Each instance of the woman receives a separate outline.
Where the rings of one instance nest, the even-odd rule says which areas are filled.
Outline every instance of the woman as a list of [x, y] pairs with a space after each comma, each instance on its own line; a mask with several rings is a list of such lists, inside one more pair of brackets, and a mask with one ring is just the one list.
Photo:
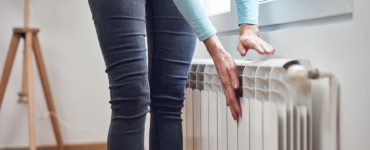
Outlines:
[[[106, 72], [109, 78], [112, 115], [108, 138], [108, 150], [144, 150], [144, 126], [149, 104], [151, 116], [150, 125], [150, 150], [182, 150], [182, 142], [181, 110], [183, 106], [185, 82], [195, 47], [196, 37], [192, 31], [194, 31], [198, 37], [205, 45], [215, 64], [224, 89], [228, 104], [235, 120], [242, 114], [234, 91], [239, 85], [234, 62], [231, 56], [224, 49], [217, 37], [215, 29], [208, 19], [201, 7], [199, 0], [89, 0], [90, 7], [106, 67]], [[258, 0], [237, 0], [239, 25], [240, 25], [240, 40], [237, 47], [242, 56], [246, 55], [248, 49], [253, 49], [262, 54], [271, 54], [275, 51], [271, 46], [259, 38], [257, 25], [258, 15]], [[145, 40], [145, 30], [147, 35], [149, 68], [147, 66]]]

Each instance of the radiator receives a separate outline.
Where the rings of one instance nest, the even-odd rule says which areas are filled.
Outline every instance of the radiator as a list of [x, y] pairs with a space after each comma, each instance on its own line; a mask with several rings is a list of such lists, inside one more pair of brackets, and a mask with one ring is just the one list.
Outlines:
[[283, 59], [271, 59], [260, 61], [236, 61], [240, 84], [240, 88], [237, 92], [242, 110], [242, 116], [238, 123], [233, 120], [225, 99], [221, 85], [214, 66], [211, 60], [195, 60], [190, 67], [185, 94], [185, 102], [183, 110], [183, 142], [184, 150], [312, 150], [312, 103], [311, 80], [307, 79], [302, 79], [298, 82], [288, 78], [286, 67], [297, 63], [309, 69], [311, 64], [307, 61], [303, 61]]

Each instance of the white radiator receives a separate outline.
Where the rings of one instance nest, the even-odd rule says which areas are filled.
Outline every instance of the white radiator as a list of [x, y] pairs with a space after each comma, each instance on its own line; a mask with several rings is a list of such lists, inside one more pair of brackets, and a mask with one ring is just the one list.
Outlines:
[[185, 104], [183, 111], [183, 122], [184, 150], [312, 150], [312, 106], [311, 81], [308, 79], [304, 79], [299, 82], [292, 81], [287, 75], [286, 67], [293, 64], [299, 64], [310, 69], [310, 64], [306, 61], [301, 61], [281, 59], [271, 59], [262, 61], [237, 61], [239, 78], [241, 87], [239, 91], [239, 98], [242, 110], [242, 116], [238, 123], [232, 119], [229, 109], [226, 105], [226, 101], [214, 66], [211, 60], [200, 60], [194, 61], [190, 69], [187, 84]]

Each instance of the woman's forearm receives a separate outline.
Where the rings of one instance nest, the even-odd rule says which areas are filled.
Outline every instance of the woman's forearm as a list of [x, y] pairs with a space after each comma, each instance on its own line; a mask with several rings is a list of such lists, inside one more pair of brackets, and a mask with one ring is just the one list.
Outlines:
[[213, 59], [215, 56], [226, 52], [224, 49], [224, 48], [217, 36], [218, 35], [214, 35], [210, 37], [203, 41], [204, 44], [208, 51], [208, 52]]
[[202, 41], [210, 37], [216, 33], [217, 32], [215, 28], [211, 22], [203, 9], [199, 0], [174, 0], [174, 2], [177, 7], [183, 16], [190, 25], [195, 33], [198, 37], [200, 41]]
[[259, 1], [257, 0], [236, 0], [237, 11], [238, 23], [239, 25], [244, 24], [253, 24], [257, 25], [258, 24], [259, 8]]

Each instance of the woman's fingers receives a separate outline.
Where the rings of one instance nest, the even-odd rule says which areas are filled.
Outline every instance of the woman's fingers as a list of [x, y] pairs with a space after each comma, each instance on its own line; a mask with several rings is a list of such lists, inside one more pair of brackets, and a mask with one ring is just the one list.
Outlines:
[[223, 83], [226, 94], [229, 104], [230, 109], [232, 113], [234, 120], [238, 120], [241, 113], [239, 102], [238, 102], [236, 93], [236, 89], [239, 88], [239, 81], [238, 81], [236, 65], [232, 59], [230, 59], [229, 62], [229, 66], [226, 71], [226, 73], [228, 77], [229, 81], [224, 81], [224, 83]]
[[230, 92], [229, 97], [230, 95], [230, 100], [229, 105], [233, 110], [235, 114], [234, 119], [234, 120], [238, 120], [239, 116], [241, 116], [240, 103], [239, 105], [238, 99], [236, 93], [236, 89], [240, 88], [239, 87], [239, 81], [237, 72], [237, 68], [235, 63], [231, 58], [230, 66], [228, 70], [228, 73], [233, 87], [228, 89], [228, 92]]
[[261, 46], [258, 41], [256, 41], [255, 37], [250, 37], [246, 38], [242, 38], [240, 41], [241, 45], [246, 49], [253, 49], [260, 54], [264, 54], [265, 52], [263, 48]]
[[237, 101], [236, 95], [235, 93], [235, 89], [231, 87], [231, 84], [224, 82], [223, 85], [224, 93], [226, 97], [227, 101], [227, 102], [229, 105], [230, 110], [232, 115], [234, 119], [234, 120], [238, 120], [238, 119], [240, 115], [240, 107], [238, 102]]
[[237, 50], [238, 50], [241, 56], [246, 56], [246, 55], [248, 51], [248, 49], [246, 49], [239, 41], [237, 45]]
[[222, 62], [221, 60], [215, 61], [219, 64], [215, 65], [217, 66], [218, 73], [220, 77], [220, 81], [224, 90], [225, 98], [226, 96], [226, 103], [227, 103], [229, 107], [234, 120], [238, 120], [239, 117], [241, 113], [239, 103], [237, 100], [236, 90], [235, 89], [239, 87], [239, 81], [237, 75], [237, 71], [236, 66], [231, 56], [225, 56]]
[[227, 92], [226, 87], [224, 92], [227, 102], [228, 105], [227, 105], [230, 109], [231, 114], [234, 120], [236, 120], [237, 116], [237, 115], [234, 109], [230, 104], [231, 100], [229, 94], [229, 92]]
[[227, 70], [228, 75], [229, 75], [232, 85], [233, 89], [238, 89], [239, 87], [239, 82], [238, 78], [236, 65], [234, 61], [232, 60], [231, 59], [230, 65]]
[[261, 47], [263, 47], [265, 54], [272, 55], [274, 52], [275, 51], [273, 47], [272, 49], [272, 46], [263, 40], [261, 38], [257, 37], [258, 39], [259, 44], [260, 42]]
[[[263, 54], [272, 55], [274, 53], [275, 49], [270, 45], [257, 36], [250, 36], [246, 37], [241, 37], [239, 42], [241, 46], [245, 49], [252, 49], [256, 50], [259, 54]], [[238, 47], [238, 50], [243, 49], [238, 46]]]

